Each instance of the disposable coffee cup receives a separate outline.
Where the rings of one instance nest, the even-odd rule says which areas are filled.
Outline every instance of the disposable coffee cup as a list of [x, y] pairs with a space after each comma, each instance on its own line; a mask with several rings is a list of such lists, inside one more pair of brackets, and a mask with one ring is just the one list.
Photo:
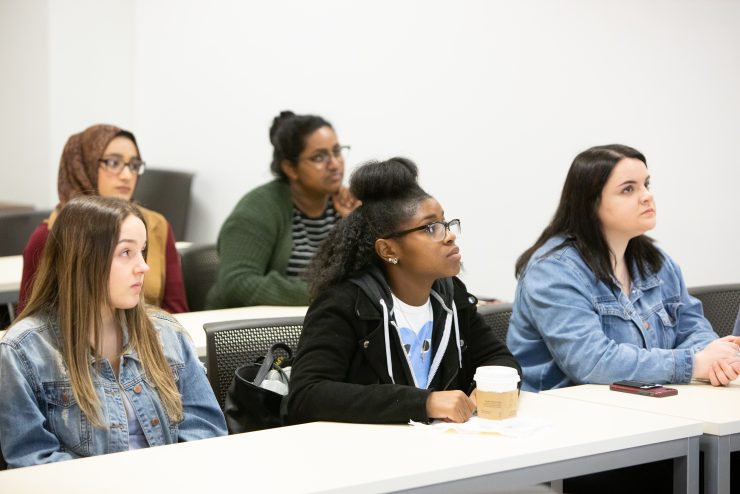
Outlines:
[[503, 366], [484, 366], [478, 368], [475, 375], [476, 387], [477, 415], [482, 418], [499, 420], [513, 417], [517, 414], [518, 402], [518, 383], [520, 379], [516, 369]]

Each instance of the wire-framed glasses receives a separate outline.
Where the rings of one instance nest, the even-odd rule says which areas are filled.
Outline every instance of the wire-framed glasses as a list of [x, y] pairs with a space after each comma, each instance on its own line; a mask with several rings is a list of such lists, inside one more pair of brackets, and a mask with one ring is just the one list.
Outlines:
[[304, 159], [317, 166], [325, 166], [329, 164], [332, 158], [343, 161], [351, 148], [347, 145], [340, 146], [337, 146], [330, 151], [322, 150], [315, 153], [305, 158]]
[[385, 239], [396, 238], [418, 231], [425, 231], [433, 241], [441, 241], [445, 239], [447, 230], [458, 236], [461, 234], [461, 224], [459, 219], [453, 219], [448, 222], [442, 221], [434, 222], [414, 228], [392, 233], [384, 237]]

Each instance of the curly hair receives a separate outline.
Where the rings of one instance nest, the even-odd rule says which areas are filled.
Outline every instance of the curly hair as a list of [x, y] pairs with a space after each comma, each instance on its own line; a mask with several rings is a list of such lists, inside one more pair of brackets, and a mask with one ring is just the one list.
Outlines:
[[312, 299], [328, 288], [366, 269], [373, 264], [383, 268], [383, 264], [375, 251], [375, 243], [377, 239], [383, 238], [398, 230], [399, 226], [414, 215], [423, 200], [430, 197], [417, 183], [417, 167], [410, 159], [395, 157], [384, 162], [370, 161], [357, 168], [350, 177], [350, 192], [363, 204], [334, 227], [329, 235], [324, 241], [307, 269], [306, 275], [309, 282], [309, 290]]

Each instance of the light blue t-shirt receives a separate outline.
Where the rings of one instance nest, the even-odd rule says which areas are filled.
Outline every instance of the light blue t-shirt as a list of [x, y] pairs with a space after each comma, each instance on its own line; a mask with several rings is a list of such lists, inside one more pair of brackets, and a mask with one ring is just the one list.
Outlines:
[[398, 332], [417, 388], [425, 389], [428, 387], [429, 374], [433, 357], [432, 346], [433, 312], [429, 298], [423, 306], [410, 306], [393, 295], [394, 314]]

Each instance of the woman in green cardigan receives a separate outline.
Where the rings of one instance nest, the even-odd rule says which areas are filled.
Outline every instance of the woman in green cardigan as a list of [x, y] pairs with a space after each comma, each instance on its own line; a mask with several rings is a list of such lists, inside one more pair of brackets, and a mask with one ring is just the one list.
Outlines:
[[219, 233], [218, 248], [221, 263], [217, 280], [208, 296], [207, 307], [211, 309], [257, 305], [308, 305], [308, 287], [302, 276], [306, 266], [337, 221], [351, 212], [356, 202], [342, 185], [344, 170], [344, 154], [350, 147], [341, 145], [331, 124], [321, 117], [312, 115], [296, 115], [289, 111], [282, 111], [273, 121], [269, 135], [274, 148], [271, 169], [276, 178], [244, 195], [224, 223]]

